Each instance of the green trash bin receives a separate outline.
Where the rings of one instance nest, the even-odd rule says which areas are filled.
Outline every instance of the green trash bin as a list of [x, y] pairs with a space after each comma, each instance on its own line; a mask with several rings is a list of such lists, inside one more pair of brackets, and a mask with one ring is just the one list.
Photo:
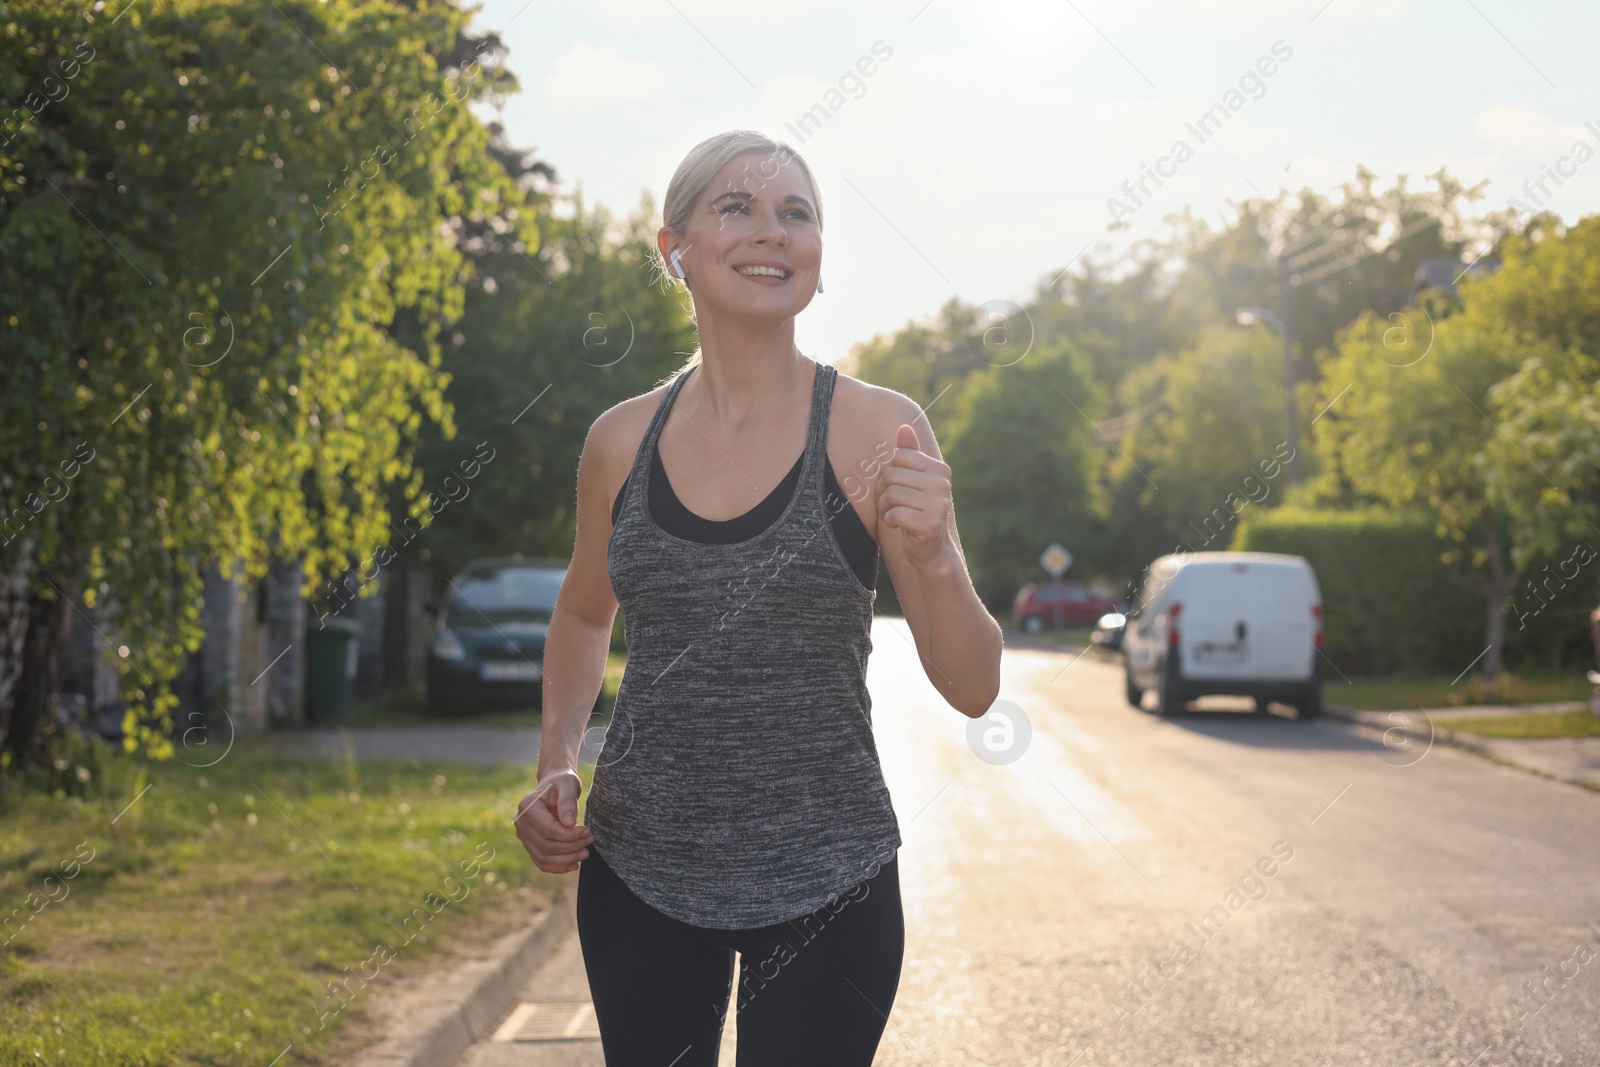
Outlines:
[[312, 725], [328, 724], [342, 720], [350, 709], [359, 653], [358, 646], [363, 627], [360, 621], [335, 617], [323, 620], [321, 625], [308, 624], [307, 630], [305, 707], [308, 722]]

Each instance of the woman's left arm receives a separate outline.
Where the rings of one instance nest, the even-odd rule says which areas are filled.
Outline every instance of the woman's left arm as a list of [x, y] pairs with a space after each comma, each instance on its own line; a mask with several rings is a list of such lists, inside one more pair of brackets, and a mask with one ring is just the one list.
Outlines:
[[927, 676], [949, 704], [975, 719], [984, 715], [999, 694], [1002, 629], [980, 601], [967, 569], [954, 516], [949, 466], [944, 463], [927, 417], [910, 399], [896, 393], [896, 401], [911, 408], [900, 413], [893, 454], [879, 470], [876, 485], [878, 542]]

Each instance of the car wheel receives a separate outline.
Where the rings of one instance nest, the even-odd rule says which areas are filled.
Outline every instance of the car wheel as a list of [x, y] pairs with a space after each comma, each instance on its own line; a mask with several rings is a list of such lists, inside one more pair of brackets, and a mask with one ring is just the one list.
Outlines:
[[1026, 633], [1033, 634], [1037, 634], [1041, 632], [1045, 629], [1044, 619], [1040, 616], [1036, 615], [1027, 615], [1022, 621], [1022, 628]]
[[1125, 665], [1125, 694], [1128, 704], [1136, 709], [1142, 707], [1144, 690], [1137, 686], [1133, 678], [1131, 668]]
[[1315, 719], [1322, 715], [1322, 697], [1320, 684], [1316, 684], [1306, 693], [1296, 705], [1299, 718], [1305, 720]]
[[1178, 672], [1178, 665], [1167, 656], [1163, 656], [1158, 689], [1157, 714], [1166, 717], [1183, 710], [1185, 700]]

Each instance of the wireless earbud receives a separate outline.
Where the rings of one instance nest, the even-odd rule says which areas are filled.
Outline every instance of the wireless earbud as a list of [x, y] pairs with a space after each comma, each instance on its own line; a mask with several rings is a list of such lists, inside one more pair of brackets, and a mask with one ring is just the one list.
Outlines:
[[685, 274], [678, 249], [673, 249], [670, 254], [670, 261], [677, 275], [680, 279], [685, 279]]

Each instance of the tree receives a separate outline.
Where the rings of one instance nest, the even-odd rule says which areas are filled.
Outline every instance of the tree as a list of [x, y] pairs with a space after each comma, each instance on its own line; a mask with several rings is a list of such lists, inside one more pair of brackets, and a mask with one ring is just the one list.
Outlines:
[[[999, 321], [952, 296], [929, 323], [910, 322], [887, 337], [879, 335], [853, 346], [846, 365], [855, 376], [901, 393], [927, 406], [942, 396], [941, 404], [948, 404], [966, 385], [970, 376], [986, 368], [1012, 361], [1013, 356], [1000, 352], [1026, 350], [1035, 339], [1028, 321], [1012, 321], [1002, 313]], [[984, 330], [992, 330], [986, 345]]]
[[[1174, 303], [1193, 306], [1198, 317], [1213, 308], [1230, 322], [1238, 306], [1266, 306], [1282, 313], [1283, 284], [1289, 285], [1288, 319], [1297, 349], [1306, 357], [1335, 343], [1337, 333], [1366, 310], [1395, 311], [1409, 299], [1417, 263], [1426, 257], [1460, 258], [1475, 241], [1499, 239], [1510, 223], [1503, 213], [1467, 220], [1462, 207], [1482, 198], [1487, 179], [1467, 188], [1444, 168], [1425, 176], [1432, 188], [1413, 190], [1407, 174], [1399, 174], [1390, 189], [1378, 191], [1374, 172], [1358, 164], [1354, 178], [1327, 194], [1306, 187], [1291, 197], [1285, 190], [1272, 198], [1249, 198], [1238, 205], [1236, 219], [1216, 232], [1184, 212], [1173, 250], [1186, 266], [1173, 293]], [[1278, 254], [1287, 256], [1287, 278], [1275, 260]], [[1306, 361], [1300, 378], [1309, 378], [1317, 369]]]
[[1467, 188], [1442, 168], [1426, 176], [1431, 187], [1414, 191], [1404, 173], [1386, 190], [1377, 189], [1375, 173], [1358, 164], [1354, 178], [1325, 193], [1309, 187], [1239, 200], [1216, 226], [1185, 208], [1164, 218], [1164, 232], [1129, 247], [1117, 263], [1101, 265], [1085, 258], [1074, 272], [1053, 279], [1028, 308], [1046, 343], [1067, 334], [1083, 347], [1113, 398], [1123, 378], [1161, 356], [1194, 347], [1205, 329], [1234, 323], [1236, 309], [1261, 305], [1275, 311], [1289, 324], [1301, 382], [1316, 377], [1311, 355], [1333, 343], [1337, 331], [1368, 309], [1396, 310], [1408, 301], [1418, 261], [1430, 257], [1459, 258], [1476, 242], [1499, 240], [1512, 223], [1505, 212], [1468, 220], [1463, 206], [1482, 198], [1485, 181]]
[[1489, 444], [1485, 461], [1489, 495], [1500, 505], [1518, 514], [1527, 530], [1522, 548], [1526, 553], [1562, 551], [1574, 539], [1600, 541], [1600, 358], [1575, 348], [1530, 355], [1516, 372], [1490, 389], [1487, 408], [1501, 431]]
[[1168, 245], [1153, 242], [1132, 248], [1120, 262], [1103, 264], [1084, 256], [1076, 270], [1062, 272], [1041, 286], [1026, 308], [1042, 346], [1069, 339], [1084, 355], [1102, 392], [1114, 403], [1121, 382], [1162, 356], [1193, 345], [1203, 321], [1213, 321], [1216, 313], [1195, 317], [1192, 308], [1169, 301], [1176, 268]]
[[440, 509], [425, 543], [437, 575], [449, 576], [472, 557], [518, 553], [566, 558], [574, 548], [576, 469], [590, 424], [610, 406], [651, 389], [685, 360], [694, 347], [693, 327], [684, 295], [651, 277], [648, 268], [655, 241], [654, 208], [648, 198], [619, 231], [603, 207], [590, 211], [576, 195], [570, 218], [539, 217], [545, 240], [536, 259], [503, 252], [484, 259], [457, 330], [461, 344], [447, 347], [443, 365], [452, 378], [448, 394], [460, 425], [474, 428], [451, 441], [429, 433], [420, 454], [425, 470], [456, 471], [483, 442], [495, 455], [485, 474], [454, 503]]
[[1505, 242], [1504, 265], [1491, 284], [1474, 291], [1475, 310], [1527, 338], [1547, 339], [1551, 345], [1527, 357], [1516, 372], [1490, 390], [1487, 408], [1501, 430], [1489, 446], [1486, 472], [1491, 496], [1502, 506], [1518, 514], [1527, 531], [1525, 550], [1566, 554], [1575, 538], [1600, 546], [1600, 216], [1582, 219], [1566, 232], [1553, 225]]
[[1317, 446], [1326, 463], [1360, 492], [1395, 507], [1422, 507], [1436, 516], [1438, 533], [1458, 546], [1445, 555], [1461, 579], [1484, 598], [1486, 618], [1482, 674], [1486, 687], [1493, 688], [1501, 670], [1505, 633], [1505, 603], [1520, 579], [1531, 531], [1523, 513], [1503, 505], [1490, 490], [1487, 456], [1499, 432], [1488, 412], [1490, 390], [1528, 359], [1548, 359], [1557, 351], [1543, 338], [1519, 336], [1497, 317], [1483, 313], [1490, 301], [1478, 302], [1483, 290], [1497, 284], [1491, 277], [1468, 285], [1464, 312], [1435, 320], [1427, 308], [1408, 309], [1398, 320], [1366, 314], [1343, 335], [1336, 354], [1324, 367], [1324, 403], [1337, 402], [1317, 425]]
[[[423, 484], [414, 444], [425, 419], [454, 432], [439, 364], [439, 335], [461, 312], [469, 266], [459, 246], [461, 232], [484, 224], [528, 251], [538, 246], [530, 196], [489, 151], [489, 133], [467, 108], [473, 100], [516, 87], [510, 75], [494, 68], [499, 40], [466, 36], [469, 13], [447, 5], [396, 5], [375, 0], [329, 5], [303, 0], [179, 0], [154, 8], [125, 5], [115, 17], [63, 0], [5, 7], [0, 42], [0, 99], [26, 101], [0, 129], [0, 325], [9, 359], [0, 440], [6, 572], [28, 580], [32, 633], [47, 645], [76, 600], [114, 602], [130, 745], [166, 752], [171, 680], [199, 639], [200, 574], [209, 563], [258, 577], [273, 556], [306, 558], [307, 592], [384, 534], [392, 496], [415, 501]], [[0, 710], [0, 743], [24, 756], [55, 681], [46, 655]]]
[[1177, 549], [1218, 550], [1227, 547], [1240, 514], [1252, 506], [1276, 506], [1285, 488], [1284, 466], [1294, 455], [1285, 438], [1281, 341], [1269, 330], [1232, 327], [1207, 329], [1195, 347], [1162, 360], [1124, 382], [1124, 409], [1149, 411], [1145, 417], [1129, 425], [1108, 471], [1114, 503], [1111, 515], [1112, 543], [1124, 548], [1118, 562], [1123, 573], [1135, 573], [1157, 555]]
[[1060, 541], [1082, 560], [1076, 568], [1094, 573], [1099, 537], [1096, 520], [1102, 505], [1095, 475], [1103, 459], [1093, 440], [1093, 421], [1102, 405], [1082, 356], [1066, 343], [1028, 355], [1012, 366], [995, 366], [974, 376], [947, 431], [944, 452], [953, 471], [953, 491], [960, 513], [963, 546], [979, 593], [990, 605], [1008, 605], [1020, 584], [1037, 576], [1037, 557], [1053, 541]]

